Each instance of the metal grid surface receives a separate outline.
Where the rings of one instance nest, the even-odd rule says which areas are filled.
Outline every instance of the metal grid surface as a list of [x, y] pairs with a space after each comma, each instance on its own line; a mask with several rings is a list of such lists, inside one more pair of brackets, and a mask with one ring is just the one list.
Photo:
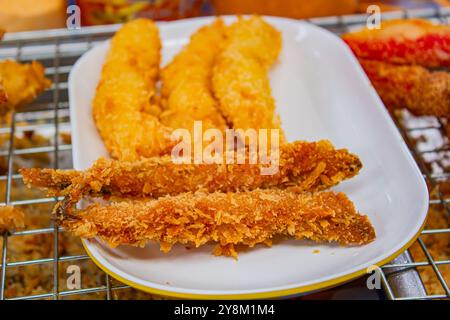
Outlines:
[[[16, 161], [20, 162], [25, 157], [31, 157], [44, 154], [49, 157], [50, 168], [71, 168], [71, 145], [62, 141], [60, 133], [70, 131], [67, 86], [68, 75], [75, 61], [92, 46], [108, 38], [117, 30], [118, 26], [105, 26], [103, 27], [86, 27], [79, 31], [56, 30], [41, 32], [27, 32], [7, 35], [0, 45], [0, 59], [9, 58], [24, 62], [37, 60], [44, 64], [47, 76], [53, 80], [52, 88], [31, 105], [14, 113], [11, 122], [0, 127], [0, 134], [7, 137], [0, 149], [0, 155], [6, 168], [4, 174], [0, 175], [0, 182], [5, 185], [4, 194], [0, 193], [0, 205], [28, 206], [53, 205], [58, 199], [37, 195], [15, 196], [17, 188], [21, 188], [21, 177], [17, 170]], [[127, 286], [114, 281], [104, 273], [93, 287], [69, 290], [60, 285], [61, 263], [79, 263], [90, 260], [86, 254], [60, 254], [60, 235], [65, 232], [49, 221], [47, 225], [3, 235], [0, 265], [0, 299], [63, 299], [70, 296], [79, 297], [84, 295], [101, 293], [104, 298], [111, 299], [114, 292], [127, 289]], [[406, 252], [390, 263], [382, 268], [382, 280], [386, 295], [390, 299], [434, 299], [450, 297], [449, 285], [439, 268], [450, 264], [450, 260], [437, 258], [429, 251], [423, 238], [429, 235], [440, 236], [447, 236], [450, 232], [448, 228], [430, 229], [424, 230], [415, 245], [420, 247], [425, 257], [423, 261], [413, 261], [410, 254]], [[429, 117], [422, 119], [415, 119], [405, 112], [392, 114], [394, 120], [413, 154], [431, 190], [435, 190], [430, 201], [430, 206], [439, 206], [448, 219], [450, 198], [440, 189], [443, 183], [450, 183], [450, 173], [444, 169], [436, 173], [429, 165], [429, 159], [434, 155], [450, 159], [446, 125], [442, 120]], [[52, 290], [42, 293], [18, 296], [7, 296], [8, 284], [8, 271], [17, 268], [39, 265], [51, 268]], [[9, 260], [10, 243], [16, 238], [28, 236], [46, 236], [51, 237], [52, 254], [48, 257], [14, 261]], [[339, 34], [364, 25], [367, 17], [363, 15], [350, 15], [346, 16], [313, 19], [309, 21]], [[448, 24], [450, 20], [450, 9], [432, 9], [396, 12], [383, 15], [382, 19], [421, 17]], [[33, 131], [44, 132], [49, 138], [49, 144], [34, 146], [16, 146], [16, 137]], [[423, 286], [424, 280], [416, 268], [431, 268], [442, 289], [442, 294], [428, 294]], [[425, 149], [416, 140], [431, 132], [433, 136], [442, 142]]]

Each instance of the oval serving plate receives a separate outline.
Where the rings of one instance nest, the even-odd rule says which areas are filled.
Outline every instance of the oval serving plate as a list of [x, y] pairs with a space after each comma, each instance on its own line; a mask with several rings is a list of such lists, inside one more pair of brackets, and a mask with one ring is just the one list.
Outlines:
[[[285, 240], [275, 244], [270, 248], [259, 246], [239, 253], [239, 260], [211, 255], [212, 244], [194, 250], [177, 245], [168, 255], [160, 252], [157, 244], [150, 244], [143, 248], [122, 246], [113, 249], [96, 239], [82, 240], [87, 252], [99, 267], [118, 280], [147, 292], [185, 298], [264, 298], [295, 295], [331, 287], [365, 274], [368, 267], [386, 263], [405, 250], [415, 240], [423, 226], [428, 209], [428, 192], [424, 181], [405, 144], [379, 98], [352, 53], [338, 37], [327, 31], [306, 23], [287, 19], [268, 17], [267, 21], [281, 31], [283, 36], [283, 47], [279, 60], [270, 73], [272, 89], [288, 140], [307, 140], [330, 139], [337, 148], [347, 148], [361, 157], [364, 167], [359, 176], [338, 186], [335, 190], [345, 192], [361, 212], [368, 215], [377, 232], [377, 239], [371, 244], [360, 247], [341, 247], [333, 245], [322, 245], [306, 241]], [[70, 73], [69, 92], [72, 127], [74, 168], [86, 169], [100, 156], [108, 156], [94, 124], [91, 113], [91, 104], [109, 43], [105, 42], [95, 47], [80, 58]], [[199, 18], [159, 24], [163, 43], [163, 64], [167, 63], [188, 40], [190, 35], [202, 25], [212, 22], [211, 18]], [[234, 21], [235, 17], [225, 17], [226, 22]]]

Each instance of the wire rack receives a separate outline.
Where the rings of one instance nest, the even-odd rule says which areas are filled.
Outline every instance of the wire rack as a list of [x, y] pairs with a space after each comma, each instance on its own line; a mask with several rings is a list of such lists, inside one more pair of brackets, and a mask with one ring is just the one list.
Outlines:
[[[23, 193], [24, 187], [17, 169], [26, 160], [45, 157], [47, 165], [54, 168], [68, 168], [72, 167], [70, 140], [61, 138], [63, 132], [70, 133], [70, 124], [67, 85], [68, 75], [73, 65], [80, 56], [94, 45], [108, 38], [118, 29], [118, 25], [97, 27], [87, 27], [80, 30], [54, 30], [42, 32], [27, 32], [7, 35], [0, 45], [0, 59], [13, 59], [24, 62], [38, 60], [45, 66], [47, 76], [53, 80], [53, 86], [34, 103], [13, 113], [11, 121], [0, 127], [0, 136], [6, 137], [0, 150], [0, 157], [5, 168], [0, 180], [4, 188], [2, 205], [10, 205], [50, 211], [57, 198], [46, 198], [44, 194]], [[76, 253], [61, 250], [64, 232], [50, 220], [36, 227], [3, 235], [0, 265], [0, 300], [7, 299], [17, 300], [30, 299], [56, 299], [94, 297], [113, 299], [115, 293], [129, 288], [97, 270], [88, 288], [67, 289], [60, 279], [67, 264], [93, 263], [82, 250]], [[423, 257], [414, 260], [410, 252], [406, 252], [382, 268], [381, 277], [386, 297], [390, 299], [441, 299], [450, 297], [448, 281], [441, 269], [450, 265], [449, 257], [437, 255], [428, 248], [426, 237], [442, 237], [448, 251], [450, 230], [447, 225], [441, 228], [426, 228], [414, 245], [419, 248]], [[393, 119], [408, 145], [421, 170], [431, 190], [430, 209], [437, 206], [448, 223], [450, 198], [446, 189], [446, 183], [450, 184], [450, 174], [446, 168], [450, 159], [446, 125], [443, 120], [429, 117], [415, 118], [404, 112], [392, 113]], [[310, 22], [328, 29], [338, 34], [357, 28], [366, 23], [367, 15], [351, 15], [346, 16], [311, 19]], [[50, 253], [47, 257], [29, 255], [24, 259], [14, 260], [11, 256], [17, 239], [27, 237], [46, 238], [45, 245]], [[26, 280], [38, 282], [46, 270], [50, 285], [37, 291], [24, 295], [13, 288], [15, 279], [21, 277], [14, 273], [16, 269], [38, 267], [30, 278], [25, 271]], [[437, 8], [406, 11], [383, 14], [382, 19], [421, 17], [448, 24], [450, 20], [450, 10]], [[45, 143], [33, 145], [21, 145], [17, 138], [34, 132], [46, 135]], [[435, 283], [441, 287], [439, 293], [432, 293], [424, 287], [431, 275], [435, 277]], [[428, 268], [432, 272], [422, 273], [420, 268]], [[68, 240], [64, 237], [64, 242], [80, 242], [75, 239]], [[432, 140], [431, 146], [427, 139], [423, 143], [424, 136]], [[435, 168], [436, 163], [440, 164], [439, 170]]]

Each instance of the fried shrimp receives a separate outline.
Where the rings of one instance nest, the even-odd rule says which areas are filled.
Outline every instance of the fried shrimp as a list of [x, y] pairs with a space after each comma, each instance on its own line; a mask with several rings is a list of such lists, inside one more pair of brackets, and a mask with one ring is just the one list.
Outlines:
[[402, 66], [371, 60], [360, 60], [360, 62], [381, 98], [387, 107], [392, 109], [401, 108], [406, 108], [416, 115], [429, 115], [450, 118], [450, 74], [446, 72], [431, 71], [419, 66]]
[[51, 86], [51, 81], [45, 77], [45, 71], [43, 66], [39, 62], [34, 61], [29, 64], [22, 64], [12, 60], [0, 61], [0, 115], [4, 115], [8, 112], [12, 110], [25, 105], [31, 102], [40, 94]]
[[93, 103], [93, 116], [97, 127], [107, 149], [113, 158], [121, 160], [131, 161], [146, 157], [155, 156], [169, 151], [172, 144], [170, 139], [171, 129], [162, 125], [153, 113], [152, 100], [155, 95], [155, 87], [159, 72], [160, 54], [161, 45], [157, 26], [151, 20], [143, 19], [138, 19], [124, 25], [114, 36], [102, 71], [100, 80]]
[[375, 240], [375, 232], [367, 216], [359, 214], [350, 200], [342, 193], [337, 194], [330, 192], [311, 194], [301, 194], [279, 190], [255, 190], [250, 192], [204, 194], [200, 193], [164, 197], [156, 200], [128, 201], [114, 203], [103, 207], [97, 204], [91, 205], [86, 209], [62, 218], [62, 225], [77, 236], [88, 238], [99, 237], [113, 246], [122, 245], [144, 246], [149, 241], [158, 241], [162, 251], [168, 252], [174, 244], [193, 245], [197, 247], [210, 242], [218, 243], [215, 254], [238, 256], [233, 246], [240, 245], [252, 247], [259, 243], [270, 244], [275, 236], [290, 236], [299, 239], [309, 239], [320, 242], [336, 242], [342, 245], [363, 245]]
[[162, 70], [161, 76], [163, 85], [162, 86], [163, 111], [160, 116], [160, 119], [163, 124], [173, 128], [184, 128], [192, 131], [194, 121], [202, 121], [203, 129], [207, 129], [214, 128], [224, 130], [226, 126], [224, 119], [218, 110], [217, 102], [212, 94], [211, 83], [211, 77], [213, 64], [216, 57], [219, 52], [221, 44], [224, 40], [224, 31], [225, 27], [221, 19], [217, 19], [210, 25], [204, 26], [191, 36], [189, 44], [175, 57], [171, 63]]
[[336, 150], [329, 141], [309, 142], [297, 142], [281, 145], [278, 162], [278, 172], [272, 175], [261, 175], [262, 164], [229, 164], [175, 164], [170, 157], [163, 157], [143, 160], [138, 162], [126, 162], [103, 159], [99, 159], [92, 168], [84, 172], [69, 170], [35, 169], [20, 169], [25, 185], [47, 189], [53, 195], [67, 195], [77, 201], [84, 195], [98, 196], [143, 197], [157, 197], [201, 190], [209, 192], [219, 191], [228, 192], [261, 188], [279, 187], [284, 188], [293, 187], [303, 191], [313, 191], [324, 190], [358, 174], [362, 166], [361, 162], [357, 156], [350, 153], [344, 149]]
[[233, 128], [245, 129], [280, 129], [280, 120], [275, 111], [275, 103], [271, 91], [268, 75], [268, 70], [278, 57], [281, 47], [281, 36], [279, 32], [256, 15], [247, 19], [239, 18], [239, 20], [226, 29], [226, 38], [223, 49], [217, 58], [213, 69], [212, 82], [214, 95], [219, 100], [219, 108]]
[[380, 29], [376, 29], [370, 30], [366, 28], [361, 31], [346, 34], [342, 36], [343, 40], [349, 45], [357, 57], [364, 59], [381, 61], [398, 64], [420, 65], [424, 67], [450, 67], [450, 26], [444, 25], [436, 25], [428, 21], [419, 19], [410, 19], [406, 20], [396, 20], [383, 22]]

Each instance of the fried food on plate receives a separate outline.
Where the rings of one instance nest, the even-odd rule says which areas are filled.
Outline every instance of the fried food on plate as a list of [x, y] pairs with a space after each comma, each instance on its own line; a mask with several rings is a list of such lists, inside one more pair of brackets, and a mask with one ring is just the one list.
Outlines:
[[[29, 64], [23, 64], [10, 60], [0, 61], [0, 79], [2, 79], [3, 88], [3, 100], [6, 93], [7, 101], [1, 104], [0, 113], [1, 116], [14, 109], [29, 103], [45, 90], [50, 87], [51, 81], [45, 77], [45, 71], [43, 66], [39, 63], [35, 61]], [[0, 96], [2, 93], [0, 89]]]
[[396, 20], [383, 22], [380, 29], [375, 29], [371, 30], [367, 29], [357, 32], [349, 33], [342, 36], [343, 40], [348, 44], [358, 58], [381, 61], [399, 64], [415, 64], [427, 67], [450, 67], [450, 26], [446, 25], [436, 25], [426, 20], [416, 19], [409, 19], [407, 20]]
[[359, 60], [378, 93], [388, 108], [406, 108], [416, 115], [431, 115], [441, 117], [450, 117], [450, 74], [446, 72], [431, 71], [419, 66], [401, 66], [377, 61], [365, 60]]
[[96, 204], [90, 206], [86, 209], [62, 218], [62, 225], [77, 236], [88, 238], [99, 237], [113, 246], [122, 245], [144, 246], [148, 241], [158, 241], [162, 251], [168, 252], [174, 244], [193, 245], [198, 247], [209, 242], [217, 243], [216, 254], [237, 256], [234, 245], [243, 245], [251, 247], [259, 243], [271, 244], [271, 240], [277, 236], [291, 236], [297, 239], [309, 239], [321, 242], [337, 242], [343, 245], [363, 245], [375, 240], [375, 232], [367, 216], [359, 214], [350, 200], [342, 193], [337, 194], [330, 192], [311, 194], [301, 194], [279, 190], [255, 190], [247, 192], [230, 193], [194, 194], [189, 193], [176, 196], [168, 196], [156, 200], [126, 201], [103, 206]]
[[124, 25], [115, 35], [112, 39], [110, 48], [102, 71], [100, 80], [93, 103], [93, 114], [96, 125], [108, 151], [115, 159], [131, 161], [144, 157], [155, 156], [170, 150], [171, 143], [170, 138], [171, 130], [160, 123], [157, 117], [152, 114], [152, 100], [155, 96], [155, 87], [159, 72], [160, 54], [161, 45], [157, 26], [151, 20], [143, 19], [138, 19]]
[[84, 195], [98, 196], [143, 197], [158, 197], [166, 195], [175, 195], [180, 193], [201, 190], [209, 192], [219, 191], [227, 192], [260, 188], [281, 187], [295, 187], [299, 190], [306, 191], [324, 190], [358, 174], [362, 166], [361, 162], [357, 156], [350, 153], [344, 149], [336, 150], [329, 141], [310, 142], [300, 141], [283, 145], [279, 149], [278, 172], [272, 175], [261, 175], [261, 168], [268, 165], [260, 164], [249, 164], [249, 160], [244, 164], [175, 164], [169, 156], [142, 160], [138, 162], [126, 162], [103, 159], [99, 159], [92, 168], [84, 172], [71, 170], [35, 169], [20, 169], [25, 185], [47, 189], [53, 195], [69, 195], [75, 203]]
[[10, 206], [0, 206], [0, 234], [6, 231], [11, 231], [21, 229], [25, 227], [25, 216], [23, 211], [14, 207]]
[[163, 106], [164, 110], [160, 116], [160, 120], [163, 124], [173, 128], [184, 128], [189, 130], [193, 129], [194, 121], [202, 121], [203, 129], [216, 128], [221, 130], [225, 129], [226, 125], [225, 121], [218, 109], [217, 103], [212, 93], [211, 84], [211, 77], [213, 64], [216, 57], [224, 40], [225, 27], [221, 19], [217, 19], [210, 25], [204, 26], [192, 35], [189, 44], [175, 57], [171, 63], [162, 70], [161, 76], [163, 85], [162, 90]]
[[223, 49], [217, 58], [213, 70], [212, 82], [214, 95], [219, 100], [219, 107], [222, 113], [233, 128], [246, 129], [280, 129], [280, 120], [275, 111], [275, 103], [272, 95], [268, 75], [268, 70], [278, 57], [281, 47], [281, 36], [279, 32], [259, 17], [253, 16], [247, 19], [240, 17], [237, 21], [226, 29], [226, 38]]

